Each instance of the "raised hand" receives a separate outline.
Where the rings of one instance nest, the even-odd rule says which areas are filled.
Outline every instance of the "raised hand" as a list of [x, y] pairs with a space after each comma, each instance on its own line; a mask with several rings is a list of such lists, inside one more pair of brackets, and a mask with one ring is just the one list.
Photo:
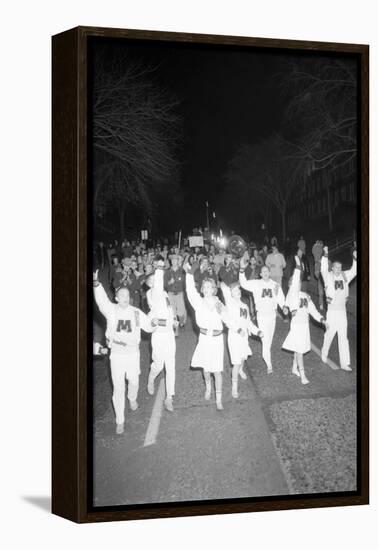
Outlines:
[[200, 265], [199, 261], [197, 260], [195, 260], [192, 265], [191, 268], [193, 274], [197, 269], [199, 269]]
[[328, 255], [328, 246], [324, 246], [323, 249], [324, 254], [327, 255]]
[[93, 282], [97, 282], [98, 280], [98, 270], [99, 272], [98, 268], [97, 270], [93, 272]]
[[189, 262], [188, 261], [184, 263], [183, 268], [186, 273], [189, 273], [191, 270], [191, 266]]
[[354, 249], [352, 255], [353, 253], [353, 257], [356, 261], [357, 259], [357, 249]]

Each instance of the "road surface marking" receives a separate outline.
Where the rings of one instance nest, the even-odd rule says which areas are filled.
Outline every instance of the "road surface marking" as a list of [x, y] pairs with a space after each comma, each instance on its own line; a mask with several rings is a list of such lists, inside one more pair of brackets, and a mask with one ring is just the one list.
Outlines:
[[160, 380], [154, 404], [151, 416], [145, 438], [144, 443], [144, 447], [154, 444], [156, 441], [158, 433], [163, 409], [164, 397], [164, 376]]
[[[333, 370], [339, 370], [340, 368], [336, 363], [331, 360], [332, 359], [327, 358], [326, 364]], [[311, 341], [311, 347], [314, 352], [320, 357], [321, 357], [321, 352], [317, 346], [315, 346]]]

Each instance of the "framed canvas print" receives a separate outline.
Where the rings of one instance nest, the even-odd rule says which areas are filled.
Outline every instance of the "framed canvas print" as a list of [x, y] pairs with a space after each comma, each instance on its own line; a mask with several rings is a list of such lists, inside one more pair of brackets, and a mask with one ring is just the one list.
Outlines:
[[368, 504], [368, 311], [368, 45], [359, 45], [81, 27], [53, 36], [53, 419], [53, 512], [76, 522], [86, 522]]

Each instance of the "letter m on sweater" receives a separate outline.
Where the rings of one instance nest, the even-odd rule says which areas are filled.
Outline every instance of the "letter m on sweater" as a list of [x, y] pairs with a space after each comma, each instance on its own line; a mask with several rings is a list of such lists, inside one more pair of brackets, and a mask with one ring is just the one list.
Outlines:
[[273, 289], [269, 289], [265, 288], [263, 289], [262, 290], [262, 298], [267, 297], [271, 298], [273, 297], [272, 290]]
[[117, 328], [117, 332], [125, 331], [127, 332], [131, 332], [131, 324], [130, 320], [119, 320], [118, 323]]

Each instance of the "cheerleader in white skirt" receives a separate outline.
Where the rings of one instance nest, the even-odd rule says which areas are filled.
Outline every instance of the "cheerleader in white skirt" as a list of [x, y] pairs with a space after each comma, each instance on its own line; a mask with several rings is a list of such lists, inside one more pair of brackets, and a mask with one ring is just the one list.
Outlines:
[[243, 369], [245, 361], [252, 353], [247, 337], [251, 334], [258, 335], [261, 339], [263, 335], [262, 331], [251, 322], [248, 306], [241, 301], [241, 291], [239, 283], [235, 283], [228, 287], [225, 283], [221, 283], [222, 292], [224, 297], [228, 317], [231, 323], [228, 333], [228, 347], [232, 366], [232, 398], [238, 398], [238, 381], [239, 375], [244, 381], [247, 377]]
[[216, 297], [217, 289], [214, 279], [204, 279], [201, 286], [201, 295], [196, 289], [193, 274], [196, 268], [196, 263], [191, 266], [187, 262], [184, 267], [186, 273], [186, 290], [188, 299], [195, 312], [196, 322], [199, 328], [199, 338], [191, 363], [191, 367], [198, 367], [203, 369], [205, 382], [205, 399], [209, 400], [211, 396], [211, 374], [213, 374], [215, 381], [216, 405], [218, 410], [223, 410], [222, 399], [222, 377], [224, 353], [223, 330], [223, 321], [226, 325], [227, 317], [225, 308], [221, 301]]
[[286, 299], [286, 305], [290, 311], [292, 316], [290, 330], [285, 340], [282, 345], [283, 349], [294, 352], [292, 373], [301, 378], [302, 385], [310, 383], [305, 374], [303, 360], [303, 355], [311, 350], [311, 346], [309, 320], [310, 315], [317, 321], [321, 323], [325, 326], [325, 320], [317, 310], [312, 301], [310, 296], [305, 292], [301, 291], [301, 266], [300, 259], [302, 252], [298, 249], [298, 254], [295, 258], [296, 264], [288, 293]]

